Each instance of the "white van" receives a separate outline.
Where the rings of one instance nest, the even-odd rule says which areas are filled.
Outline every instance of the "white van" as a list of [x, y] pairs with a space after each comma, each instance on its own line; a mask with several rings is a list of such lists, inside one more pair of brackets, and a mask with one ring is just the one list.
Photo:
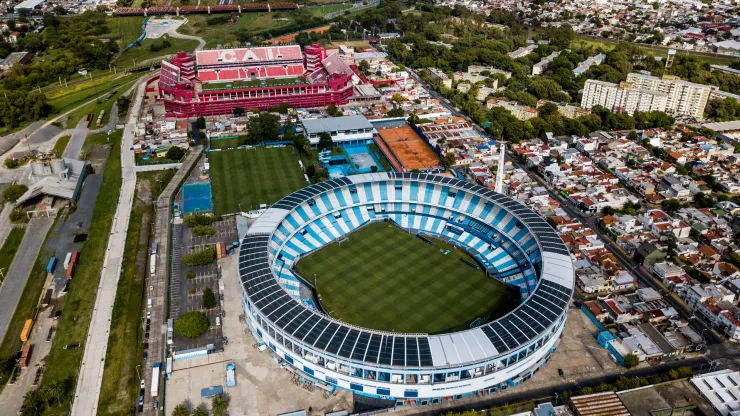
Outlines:
[[152, 298], [148, 299], [148, 309], [151, 309], [152, 307], [152, 299], [150, 299]]
[[217, 316], [216, 319], [216, 326], [219, 327], [221, 326], [221, 321], [220, 317]]

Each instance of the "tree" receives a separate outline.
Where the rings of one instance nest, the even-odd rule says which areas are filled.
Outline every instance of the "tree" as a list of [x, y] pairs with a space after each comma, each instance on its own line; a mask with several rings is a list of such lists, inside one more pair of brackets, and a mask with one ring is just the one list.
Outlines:
[[6, 188], [3, 192], [3, 198], [5, 202], [14, 202], [18, 200], [28, 189], [26, 185], [21, 184], [13, 183]]
[[300, 153], [304, 153], [305, 151], [305, 145], [308, 140], [302, 135], [295, 135], [292, 140], [292, 144], [296, 151]]
[[59, 404], [63, 401], [66, 391], [63, 384], [60, 380], [54, 380], [49, 382], [45, 387], [50, 400], [54, 400]]
[[13, 157], [10, 157], [6, 158], [4, 163], [6, 167], [7, 168], [12, 170], [17, 168], [20, 166], [20, 162], [18, 160], [11, 158]]
[[221, 395], [215, 396], [212, 400], [212, 408], [214, 416], [224, 416], [226, 413], [229, 406], [229, 399]]
[[197, 125], [199, 129], [206, 129], [206, 119], [203, 117], [199, 117], [197, 120]]
[[210, 287], [206, 287], [203, 291], [202, 298], [202, 305], [204, 309], [211, 309], [217, 307], [217, 302], [214, 293]]
[[186, 408], [183, 404], [179, 404], [173, 409], [172, 416], [190, 416], [190, 412], [187, 407]]
[[208, 331], [209, 323], [207, 316], [201, 312], [197, 311], [190, 311], [181, 316], [175, 323], [174, 330], [176, 334], [189, 338], [196, 338]]
[[624, 358], [624, 364], [627, 369], [630, 369], [636, 367], [639, 363], [639, 358], [634, 354], [627, 354]]
[[203, 225], [199, 225], [193, 228], [193, 234], [196, 236], [210, 236], [215, 234], [216, 233], [216, 229], [210, 226]]
[[390, 101], [391, 101], [395, 103], [399, 103], [407, 101], [406, 97], [405, 97], [399, 93], [394, 93], [390, 99]]
[[275, 141], [278, 139], [280, 132], [280, 127], [279, 116], [268, 113], [261, 113], [257, 116], [251, 117], [248, 122], [248, 130], [247, 139], [250, 144], [255, 144], [264, 142]]
[[216, 250], [212, 247], [207, 247], [201, 250], [191, 252], [182, 256], [181, 261], [187, 266], [193, 267], [194, 266], [200, 266], [212, 263], [216, 260]]
[[455, 164], [456, 160], [456, 157], [454, 153], [451, 152], [446, 154], [441, 158], [441, 162], [442, 166], [446, 169], [448, 169]]
[[333, 148], [333, 141], [329, 133], [327, 132], [321, 132], [319, 136], [318, 149], [321, 150], [329, 150]]
[[330, 104], [326, 109], [328, 115], [332, 116], [333, 117], [337, 114], [338, 110], [337, 106], [334, 104]]
[[207, 409], [202, 405], [203, 406], [196, 407], [191, 414], [191, 416], [209, 416], [209, 413]]
[[244, 115], [245, 111], [244, 108], [240, 107], [235, 107], [233, 111], [233, 113], [236, 117]]
[[166, 153], [165, 158], [169, 160], [179, 161], [183, 158], [185, 154], [185, 150], [184, 150], [178, 146], [171, 146]]
[[367, 74], [369, 71], [369, 63], [367, 60], [363, 60], [359, 63], [358, 67], [360, 71], [364, 74]]

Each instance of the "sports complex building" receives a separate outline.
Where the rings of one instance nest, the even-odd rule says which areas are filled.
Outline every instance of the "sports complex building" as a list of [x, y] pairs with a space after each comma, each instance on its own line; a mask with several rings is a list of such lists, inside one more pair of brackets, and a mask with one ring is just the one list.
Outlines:
[[[530, 378], [549, 358], [560, 342], [574, 285], [574, 272], [568, 251], [555, 231], [541, 218], [518, 202], [480, 186], [443, 175], [403, 173], [373, 173], [344, 177], [309, 186], [280, 200], [255, 221], [242, 241], [239, 257], [239, 267], [246, 320], [251, 333], [292, 366], [291, 370], [327, 389], [338, 387], [365, 395], [424, 404], [486, 391], [491, 392], [510, 388]], [[293, 271], [298, 260], [346, 236], [365, 225], [380, 221], [389, 222], [409, 232], [452, 243], [472, 256], [489, 276], [518, 289], [521, 300], [514, 310], [496, 319], [476, 322], [466, 330], [431, 335], [422, 333], [397, 333], [363, 328], [340, 321], [305, 299], [307, 282]], [[458, 302], [467, 302], [463, 295]]]
[[173, 60], [162, 62], [157, 91], [168, 115], [178, 117], [187, 117], [230, 114], [239, 106], [246, 111], [255, 108], [262, 110], [284, 103], [296, 108], [325, 107], [331, 105], [374, 103], [380, 99], [380, 95], [372, 86], [363, 84], [356, 67], [351, 67], [336, 53], [328, 55], [325, 49], [317, 45], [307, 46], [303, 52], [298, 45], [281, 46], [204, 50], [196, 51], [194, 55], [180, 51]]

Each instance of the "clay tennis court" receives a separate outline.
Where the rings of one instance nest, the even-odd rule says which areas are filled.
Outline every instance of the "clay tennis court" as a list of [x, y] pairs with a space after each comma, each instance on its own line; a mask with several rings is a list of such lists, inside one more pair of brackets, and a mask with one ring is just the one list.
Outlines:
[[398, 128], [379, 129], [378, 134], [385, 145], [389, 150], [391, 154], [389, 159], [395, 159], [402, 166], [404, 171], [411, 171], [415, 169], [422, 171], [439, 168], [441, 165], [439, 158], [424, 140], [420, 138], [410, 126], [406, 125]]

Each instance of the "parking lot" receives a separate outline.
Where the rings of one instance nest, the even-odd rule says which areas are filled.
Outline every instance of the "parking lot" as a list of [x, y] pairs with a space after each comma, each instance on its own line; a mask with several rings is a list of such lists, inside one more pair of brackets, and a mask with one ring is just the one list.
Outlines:
[[[173, 349], [179, 351], [213, 344], [218, 351], [222, 348], [223, 335], [221, 328], [217, 324], [217, 317], [223, 317], [224, 312], [219, 294], [219, 271], [216, 263], [200, 266], [189, 267], [184, 265], [181, 260], [184, 255], [202, 250], [209, 247], [214, 247], [216, 243], [223, 242], [227, 248], [231, 246], [232, 242], [237, 241], [236, 222], [233, 217], [228, 217], [211, 225], [217, 232], [210, 236], [196, 236], [190, 227], [185, 226], [181, 221], [176, 221], [173, 227], [173, 245], [171, 293], [171, 312], [170, 316], [176, 319], [189, 311], [200, 311], [208, 316], [211, 328], [207, 333], [196, 339], [191, 339], [174, 335]], [[217, 298], [219, 306], [209, 310], [203, 308], [203, 293], [206, 288], [210, 288]]]
[[[166, 381], [167, 400], [165, 414], [171, 414], [176, 405], [189, 402], [191, 410], [203, 403], [210, 408], [210, 399], [201, 399], [200, 392], [202, 388], [222, 385], [230, 400], [229, 413], [233, 415], [273, 415], [298, 410], [312, 409], [311, 414], [323, 414], [327, 412], [342, 410], [352, 411], [352, 394], [347, 391], [338, 391], [333, 396], [325, 397], [320, 389], [310, 392], [294, 384], [289, 373], [284, 370], [271, 358], [269, 350], [259, 352], [255, 347], [255, 341], [247, 329], [241, 307], [241, 293], [237, 273], [237, 255], [231, 255], [221, 262], [224, 275], [224, 298], [225, 308], [228, 312], [223, 321], [223, 333], [229, 340], [223, 351], [190, 360], [175, 362], [172, 377]], [[229, 363], [235, 363], [236, 387], [225, 387], [226, 366]]]

